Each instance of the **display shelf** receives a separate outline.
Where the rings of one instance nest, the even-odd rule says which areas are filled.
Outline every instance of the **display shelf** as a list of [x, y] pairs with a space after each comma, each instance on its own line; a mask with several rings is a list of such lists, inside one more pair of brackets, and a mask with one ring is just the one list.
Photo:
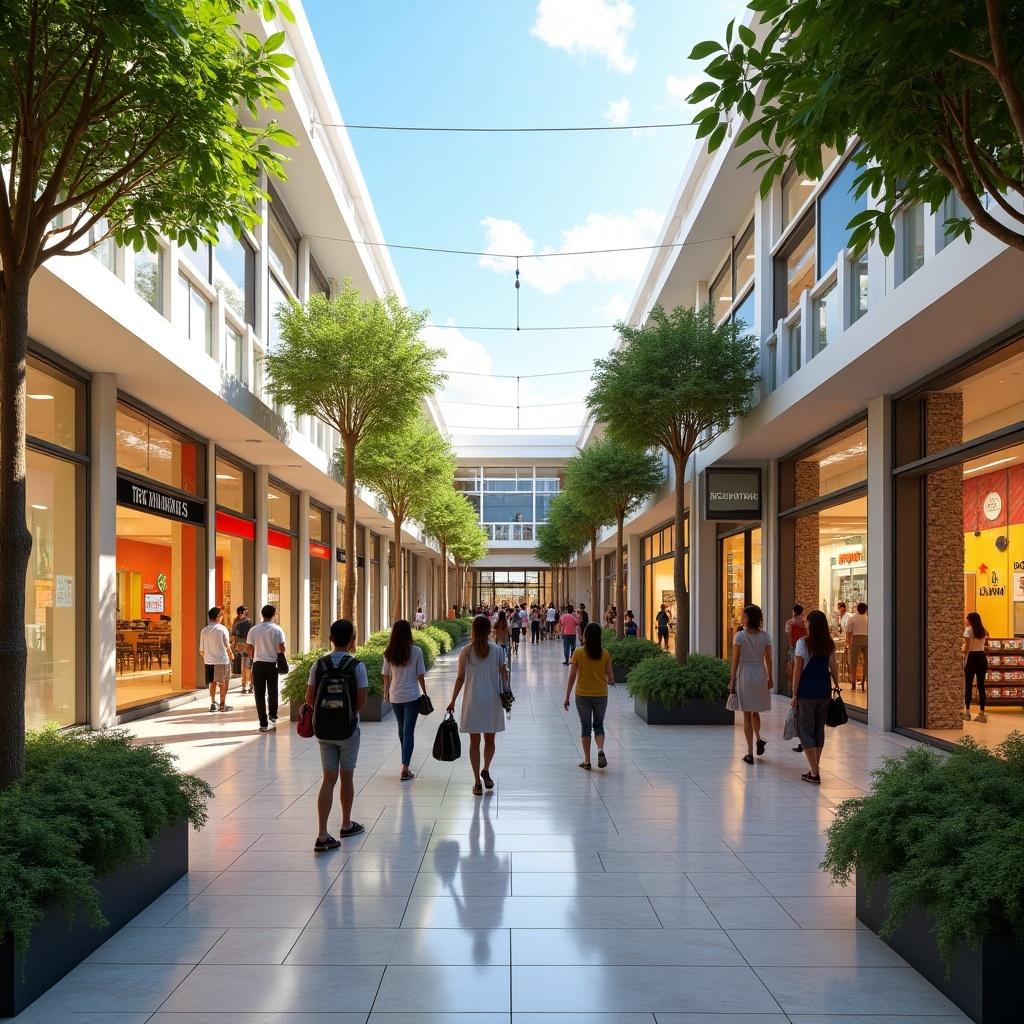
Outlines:
[[986, 645], [988, 671], [986, 675], [986, 704], [992, 706], [1005, 706], [1024, 705], [1024, 637], [1012, 637], [1008, 638], [988, 638]]

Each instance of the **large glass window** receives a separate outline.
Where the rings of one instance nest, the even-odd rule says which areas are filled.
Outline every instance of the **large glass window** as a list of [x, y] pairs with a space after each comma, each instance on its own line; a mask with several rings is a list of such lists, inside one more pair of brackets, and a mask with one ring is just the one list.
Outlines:
[[847, 250], [850, 232], [846, 225], [856, 214], [866, 208], [866, 198], [857, 199], [851, 190], [855, 179], [862, 169], [850, 158], [824, 190], [818, 201], [818, 265], [822, 273], [834, 264], [838, 255]]
[[205, 489], [200, 485], [205, 471], [202, 448], [194, 442], [184, 439], [161, 424], [129, 406], [118, 404], [116, 416], [116, 447], [118, 467], [155, 481], [189, 492], [202, 495]]
[[110, 226], [106, 218], [99, 218], [89, 229], [87, 236], [89, 244], [93, 246], [90, 254], [108, 271], [114, 272], [116, 265], [116, 244], [112, 236], [108, 236]]
[[815, 354], [823, 350], [832, 341], [836, 339], [842, 330], [841, 301], [837, 285], [833, 284], [814, 301], [814, 350]]
[[514, 523], [531, 522], [533, 518], [532, 499], [532, 494], [528, 493], [502, 494], [493, 494], [489, 493], [484, 496], [483, 517], [486, 522], [497, 523]]
[[212, 354], [212, 303], [186, 274], [179, 273], [177, 281], [176, 307], [180, 325], [189, 339], [208, 354]]
[[163, 278], [164, 252], [160, 248], [156, 253], [145, 250], [134, 253], [134, 263], [133, 282], [135, 292], [158, 312], [163, 313]]
[[812, 451], [783, 466], [783, 491], [782, 500], [784, 508], [802, 504], [849, 487], [865, 483], [867, 478], [867, 425], [859, 423], [830, 438]]
[[331, 611], [330, 592], [330, 565], [335, 553], [329, 543], [330, 512], [313, 505], [309, 511], [309, 583], [310, 605], [310, 648], [325, 646], [327, 642]]
[[727, 259], [709, 286], [709, 302], [712, 306], [716, 322], [720, 321], [728, 312], [733, 301], [732, 282], [732, 269], [731, 260]]
[[734, 320], [743, 324], [745, 333], [752, 335], [756, 334], [755, 320], [756, 290], [752, 287], [735, 309], [733, 315]]
[[237, 238], [229, 227], [222, 225], [219, 232], [218, 242], [213, 251], [213, 282], [223, 294], [225, 303], [241, 318], [249, 323], [253, 323], [251, 293], [255, 264], [255, 252], [245, 238]]
[[[670, 650], [674, 643], [675, 623], [677, 611], [674, 583], [674, 524], [668, 524], [641, 539], [641, 554], [643, 579], [642, 604], [639, 622], [643, 637], [657, 640], [657, 625], [656, 618], [663, 604], [670, 617]], [[684, 575], [688, 583], [688, 556], [689, 518], [684, 520]], [[612, 604], [619, 603], [613, 599]]]
[[295, 572], [295, 562], [293, 554], [294, 539], [275, 531], [270, 535], [268, 549], [268, 571], [267, 586], [268, 602], [278, 610], [276, 620], [285, 632], [288, 646], [294, 650], [296, 633], [295, 628], [295, 607], [296, 603]]
[[269, 209], [268, 233], [269, 239], [269, 258], [271, 267], [277, 272], [293, 291], [297, 291], [298, 283], [298, 268], [297, 239], [283, 218], [278, 215], [272, 202]]
[[26, 432], [28, 436], [71, 451], [83, 451], [85, 434], [84, 423], [84, 404], [81, 385], [57, 374], [30, 357], [26, 369]]
[[754, 224], [752, 220], [736, 242], [733, 260], [735, 271], [735, 294], [741, 295], [749, 283], [753, 280], [755, 271], [754, 230]]
[[904, 211], [902, 216], [903, 230], [903, 280], [907, 279], [923, 266], [925, 259], [925, 209], [923, 205], [918, 204]]
[[297, 496], [280, 485], [270, 481], [268, 488], [267, 498], [268, 504], [268, 522], [276, 528], [290, 532], [294, 531], [297, 525], [296, 510]]
[[776, 320], [785, 318], [798, 306], [802, 292], [812, 287], [816, 281], [815, 244], [816, 235], [813, 215], [808, 215], [788, 240], [776, 259], [776, 285], [775, 304]]
[[762, 605], [761, 527], [754, 527], [743, 531], [725, 536], [720, 540], [720, 592], [722, 605], [720, 617], [721, 641], [721, 656], [727, 660], [731, 658], [733, 641], [736, 631], [741, 626], [743, 608], [750, 604]]
[[288, 300], [288, 296], [272, 273], [269, 277], [267, 318], [268, 332], [267, 350], [274, 353], [280, 347], [281, 335], [278, 313], [280, 309]]

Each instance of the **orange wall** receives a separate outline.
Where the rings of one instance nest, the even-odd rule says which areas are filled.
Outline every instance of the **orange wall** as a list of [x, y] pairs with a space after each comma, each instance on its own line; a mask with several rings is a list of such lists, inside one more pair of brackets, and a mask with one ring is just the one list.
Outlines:
[[[116, 543], [117, 569], [141, 573], [143, 596], [147, 593], [159, 593], [156, 581], [159, 573], [163, 572], [169, 581], [164, 595], [165, 603], [164, 614], [172, 616], [175, 598], [171, 578], [171, 547], [119, 538]], [[159, 619], [159, 614], [148, 614], [142, 613], [142, 617], [155, 621]]]

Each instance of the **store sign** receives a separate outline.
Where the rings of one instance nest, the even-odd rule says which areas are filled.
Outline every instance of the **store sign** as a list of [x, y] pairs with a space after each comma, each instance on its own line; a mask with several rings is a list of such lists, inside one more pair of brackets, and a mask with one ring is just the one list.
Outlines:
[[745, 521], [762, 519], [762, 474], [760, 468], [744, 468], [722, 467], [705, 470], [705, 519], [712, 520]]
[[331, 555], [331, 549], [329, 546], [315, 542], [310, 542], [309, 547], [309, 552], [312, 557], [325, 560], [329, 560]]
[[347, 561], [344, 549], [340, 547], [337, 547], [335, 552], [336, 556], [336, 561], [339, 563], [346, 563]]
[[982, 507], [985, 518], [990, 521], [994, 521], [1000, 518], [1003, 504], [1001, 495], [997, 491], [992, 491], [984, 498]]
[[117, 504], [180, 522], [205, 527], [206, 519], [205, 501], [184, 497], [149, 484], [141, 484], [121, 475], [117, 477]]

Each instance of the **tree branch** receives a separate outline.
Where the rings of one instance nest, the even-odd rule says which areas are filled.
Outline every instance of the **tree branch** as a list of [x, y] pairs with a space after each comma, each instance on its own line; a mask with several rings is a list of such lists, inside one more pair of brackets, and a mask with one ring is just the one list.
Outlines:
[[1012, 122], [1021, 144], [1024, 145], [1024, 98], [1017, 84], [1012, 64], [1007, 51], [1000, 10], [999, 0], [985, 0], [995, 67], [995, 77], [1005, 98]]
[[[974, 143], [970, 113], [970, 91], [965, 91], [962, 109], [962, 132], [965, 148], [969, 162], [988, 192], [1001, 208], [1013, 219], [1024, 222], [1024, 213], [1015, 209], [1005, 198], [998, 187], [991, 179], [982, 166]], [[943, 104], [947, 102], [944, 97]]]

